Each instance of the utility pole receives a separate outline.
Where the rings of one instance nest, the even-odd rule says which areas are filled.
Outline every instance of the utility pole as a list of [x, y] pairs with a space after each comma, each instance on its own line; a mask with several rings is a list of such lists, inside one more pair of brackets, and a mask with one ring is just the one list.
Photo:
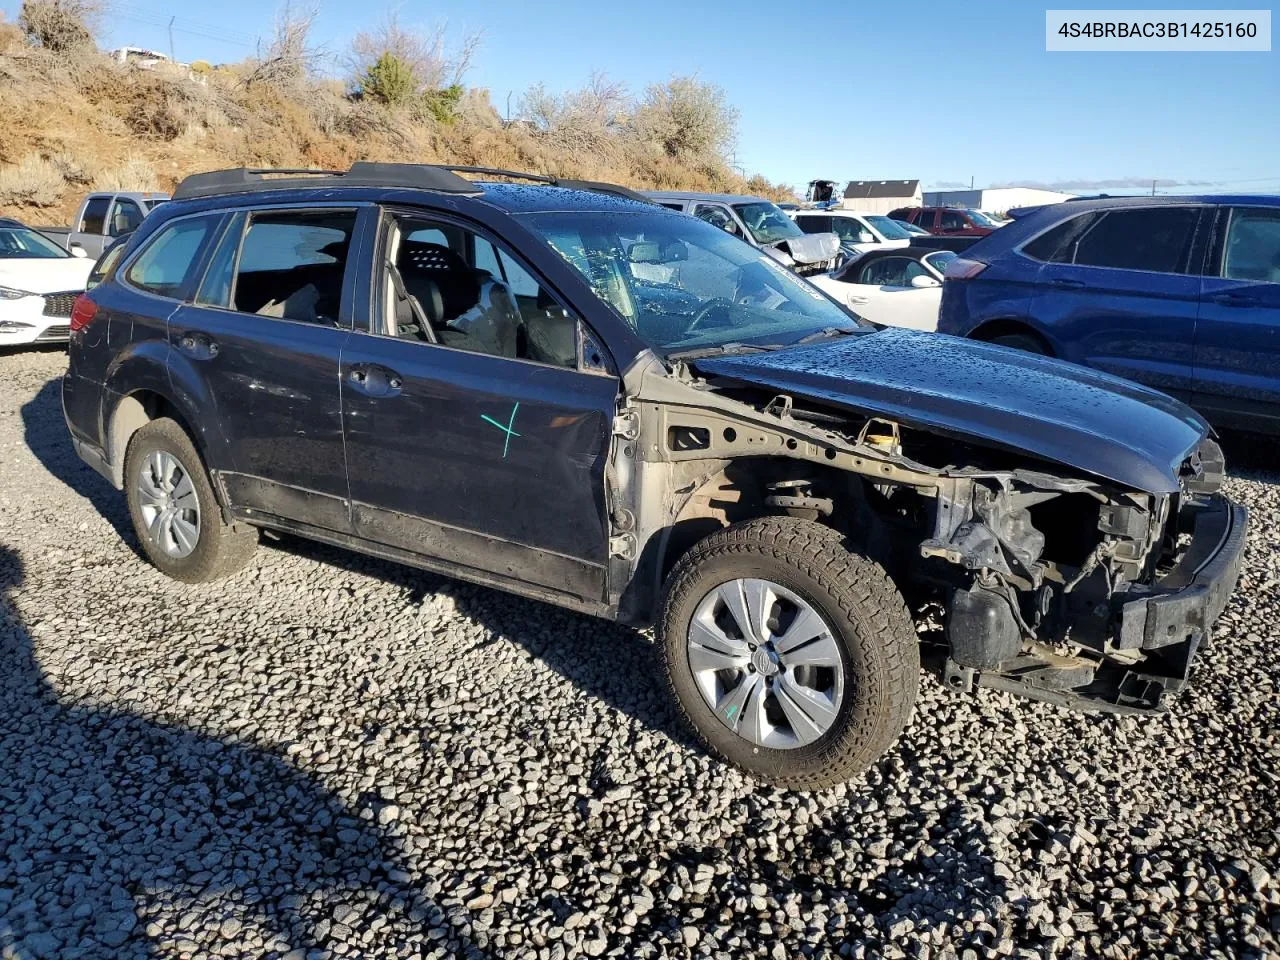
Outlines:
[[1153, 178], [1152, 185], [1152, 190], [1151, 195], [1154, 197], [1156, 194], [1156, 187], [1157, 181]]
[[970, 190], [972, 191], [974, 187], [975, 179], [973, 175], [971, 175], [971, 179]]
[[174, 43], [173, 29], [176, 16], [171, 16], [168, 26], [168, 32], [171, 62], [175, 64], [177, 63], [175, 52]]

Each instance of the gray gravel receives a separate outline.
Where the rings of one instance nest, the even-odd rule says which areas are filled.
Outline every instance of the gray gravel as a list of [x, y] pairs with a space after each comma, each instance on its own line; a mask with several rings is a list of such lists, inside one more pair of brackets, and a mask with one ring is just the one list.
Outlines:
[[550, 960], [578, 956], [649, 957], [1219, 957], [1280, 956], [1280, 635], [1280, 562], [1273, 539], [1280, 520], [1279, 446], [1248, 441], [1228, 450], [1248, 461], [1228, 488], [1255, 511], [1245, 576], [1218, 637], [1171, 715], [1145, 719], [1080, 716], [988, 691], [957, 699], [926, 678], [916, 717], [897, 749], [862, 780], [817, 796], [763, 789], [695, 749], [675, 719], [647, 636], [545, 606], [290, 539], [266, 546], [245, 571], [219, 584], [192, 588], [167, 580], [139, 558], [121, 497], [74, 457], [64, 435], [57, 384], [66, 360], [58, 351], [0, 355], [0, 958], [490, 956]]

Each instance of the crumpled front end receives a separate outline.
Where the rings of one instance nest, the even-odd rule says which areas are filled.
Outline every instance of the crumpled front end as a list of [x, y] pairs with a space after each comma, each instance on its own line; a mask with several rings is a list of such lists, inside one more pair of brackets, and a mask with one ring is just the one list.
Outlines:
[[1090, 484], [1070, 493], [1039, 488], [1034, 477], [957, 486], [957, 499], [940, 505], [937, 535], [920, 546], [924, 559], [966, 572], [951, 586], [945, 621], [944, 682], [956, 689], [988, 686], [1067, 705], [1122, 713], [1159, 709], [1165, 694], [1181, 690], [1239, 578], [1245, 545], [1248, 512], [1219, 493], [1222, 460], [1216, 444], [1207, 438], [1185, 464], [1182, 493], [1165, 496], [1111, 492]]
[[766, 251], [776, 256], [775, 252], [786, 255], [790, 262], [786, 264], [798, 274], [804, 276], [827, 272], [835, 268], [840, 257], [840, 241], [835, 233], [818, 233], [789, 238], [771, 245]]

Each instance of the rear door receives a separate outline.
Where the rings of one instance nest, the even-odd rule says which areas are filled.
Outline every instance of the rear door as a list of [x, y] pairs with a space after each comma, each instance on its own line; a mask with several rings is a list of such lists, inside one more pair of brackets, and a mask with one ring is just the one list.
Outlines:
[[140, 226], [146, 215], [141, 205], [132, 198], [119, 197], [114, 200], [108, 217], [106, 233], [107, 239], [101, 242], [105, 246], [115, 239], [133, 232]]
[[937, 210], [929, 208], [917, 208], [913, 221], [918, 226], [932, 234], [937, 232], [935, 225]]
[[[847, 290], [847, 302], [855, 312], [876, 324], [936, 332], [939, 302], [941, 298], [941, 285], [916, 259], [899, 256], [881, 256], [864, 265], [857, 263], [843, 275], [853, 283], [842, 284]], [[923, 278], [920, 282], [930, 282], [929, 286], [917, 287], [912, 285], [916, 278]]]
[[86, 201], [79, 220], [68, 239], [68, 249], [74, 246], [80, 246], [90, 258], [96, 259], [102, 253], [104, 246], [103, 239], [112, 202], [112, 198], [108, 196], [94, 196]]
[[1203, 207], [1164, 205], [1110, 210], [1082, 222], [1083, 233], [1065, 238], [1039, 273], [1032, 315], [1062, 348], [1064, 358], [1151, 386], [1187, 401], [1191, 397], [1193, 354], [1201, 278], [1191, 269]]
[[1218, 210], [1211, 252], [1202, 282], [1195, 346], [1193, 405], [1211, 419], [1226, 426], [1280, 432], [1280, 208], [1239, 206]]
[[[360, 207], [345, 205], [254, 210], [230, 216], [193, 302], [186, 303], [169, 319], [172, 377], [199, 391], [214, 408], [230, 457], [220, 479], [234, 510], [256, 518], [274, 518], [341, 532], [350, 532], [349, 504], [342, 436], [338, 358], [350, 332], [354, 300], [355, 261], [348, 256], [362, 219]], [[364, 207], [364, 216], [373, 217], [373, 207]]]
[[375, 305], [343, 351], [341, 370], [344, 428], [355, 531], [362, 538], [500, 578], [510, 584], [530, 584], [594, 601], [604, 598], [608, 532], [604, 476], [619, 388], [618, 377], [601, 366], [595, 350], [581, 350], [580, 322], [502, 239], [477, 226], [450, 216], [407, 210], [386, 212], [375, 253]]

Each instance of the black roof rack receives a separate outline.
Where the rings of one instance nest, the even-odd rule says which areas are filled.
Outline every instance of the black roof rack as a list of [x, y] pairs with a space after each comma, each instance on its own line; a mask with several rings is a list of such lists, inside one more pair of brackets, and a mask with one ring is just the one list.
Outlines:
[[610, 194], [641, 202], [653, 203], [649, 198], [626, 187], [602, 182], [561, 179], [549, 176], [486, 167], [396, 163], [355, 162], [347, 172], [316, 169], [236, 168], [189, 175], [176, 187], [172, 199], [178, 200], [262, 190], [281, 190], [324, 185], [323, 181], [332, 178], [338, 186], [398, 187], [466, 195], [478, 195], [483, 192], [476, 183], [458, 175], [464, 173], [531, 181], [548, 185]]
[[403, 187], [457, 194], [477, 194], [481, 192], [473, 183], [443, 167], [421, 164], [355, 162], [347, 172], [309, 169], [237, 168], [190, 175], [181, 182], [173, 193], [173, 199], [177, 200], [262, 190], [280, 190], [325, 185], [317, 182], [332, 178], [344, 186]]

